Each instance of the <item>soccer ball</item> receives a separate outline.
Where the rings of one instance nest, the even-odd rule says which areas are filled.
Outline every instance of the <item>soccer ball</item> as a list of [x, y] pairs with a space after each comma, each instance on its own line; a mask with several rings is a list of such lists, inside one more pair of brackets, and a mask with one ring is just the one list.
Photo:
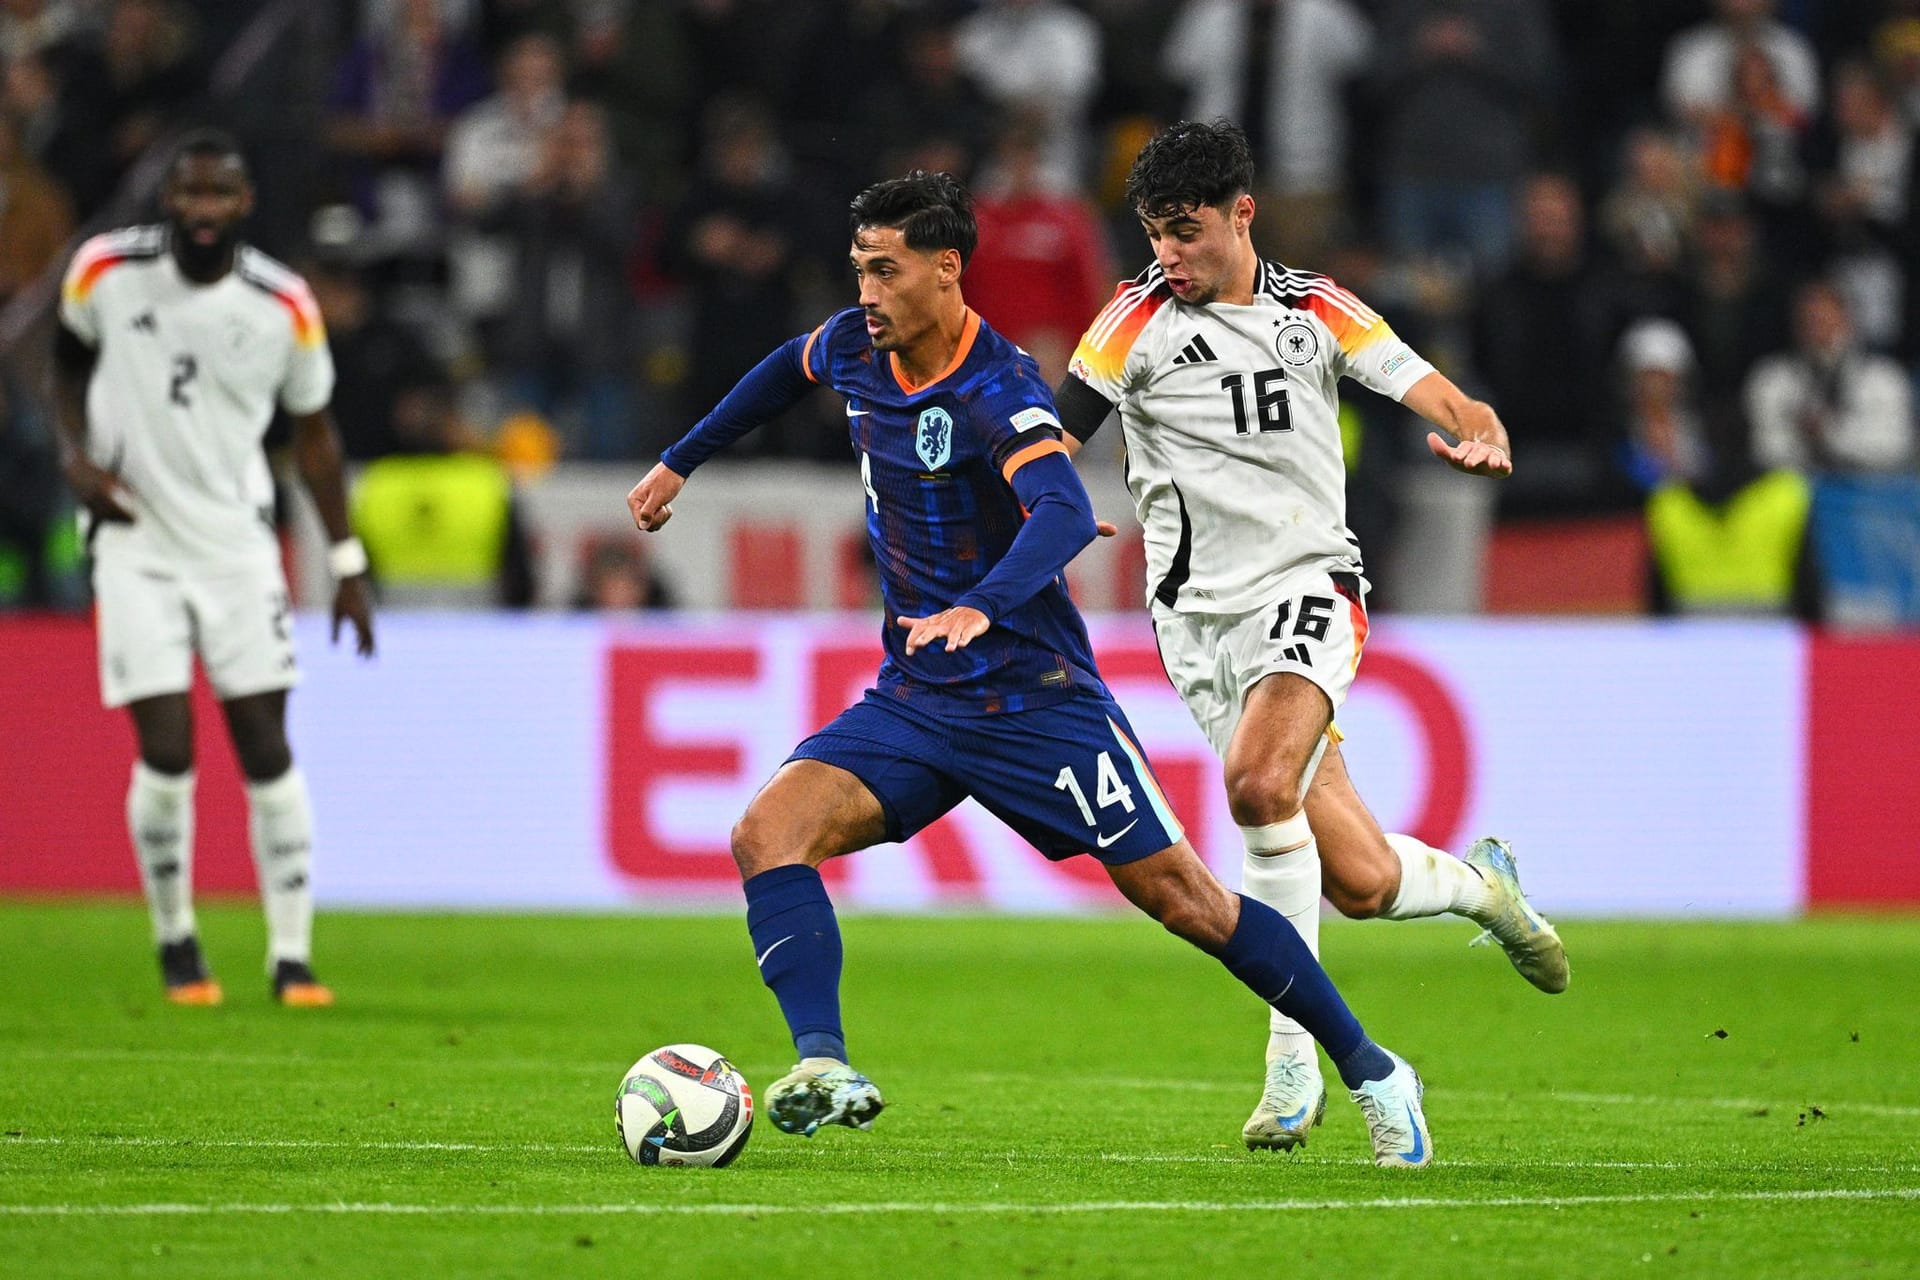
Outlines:
[[753, 1097], [745, 1081], [730, 1061], [713, 1049], [695, 1044], [676, 1044], [657, 1049], [638, 1060], [622, 1079], [616, 1097], [616, 1125], [626, 1152], [639, 1165], [723, 1167], [736, 1158], [748, 1142], [753, 1122]]

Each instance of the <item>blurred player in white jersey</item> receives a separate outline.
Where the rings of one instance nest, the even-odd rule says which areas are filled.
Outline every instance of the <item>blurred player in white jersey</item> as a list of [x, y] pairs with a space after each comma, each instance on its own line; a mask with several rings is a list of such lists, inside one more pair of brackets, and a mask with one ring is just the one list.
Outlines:
[[78, 250], [65, 278], [56, 343], [57, 406], [65, 475], [83, 508], [96, 597], [103, 702], [130, 711], [140, 745], [128, 799], [128, 823], [150, 909], [166, 994], [177, 1004], [218, 1004], [223, 996], [200, 951], [191, 896], [194, 781], [189, 685], [196, 653], [219, 700], [247, 783], [251, 839], [268, 925], [268, 972], [274, 997], [288, 1006], [321, 1006], [334, 1000], [310, 967], [312, 822], [306, 785], [292, 758], [284, 729], [287, 692], [297, 681], [288, 591], [273, 523], [273, 485], [261, 442], [277, 406], [292, 419], [292, 451], [332, 542], [334, 639], [350, 620], [361, 655], [374, 652], [366, 555], [348, 528], [338, 433], [327, 410], [335, 376], [315, 300], [299, 275], [237, 240], [254, 195], [244, 158], [231, 138], [208, 131], [187, 138], [171, 163], [160, 197], [167, 222], [97, 235]]
[[[1230, 809], [1246, 840], [1243, 891], [1284, 913], [1316, 949], [1323, 868], [1327, 896], [1346, 916], [1404, 919], [1454, 912], [1481, 923], [1530, 982], [1546, 992], [1564, 991], [1569, 975], [1559, 936], [1525, 901], [1505, 842], [1481, 839], [1463, 861], [1404, 835], [1384, 835], [1351, 785], [1331, 723], [1352, 683], [1366, 634], [1365, 582], [1358, 544], [1345, 525], [1345, 472], [1338, 421], [1338, 380], [1344, 375], [1407, 406], [1460, 441], [1429, 433], [1431, 452], [1460, 471], [1494, 477], [1511, 473], [1507, 433], [1491, 407], [1467, 396], [1396, 336], [1385, 320], [1328, 278], [1261, 260], [1251, 243], [1253, 165], [1243, 133], [1229, 122], [1176, 124], [1151, 140], [1132, 165], [1126, 193], [1155, 251], [1156, 263], [1120, 289], [1084, 335], [1055, 398], [1071, 447], [1077, 449], [1116, 408], [1125, 434], [1129, 484], [1145, 533], [1151, 612], [1167, 673], [1223, 760]], [[1250, 1149], [1299, 1146], [1323, 1112], [1325, 1091], [1311, 1039], [1277, 1013], [1270, 1029], [1266, 1090], [1242, 1134]]]

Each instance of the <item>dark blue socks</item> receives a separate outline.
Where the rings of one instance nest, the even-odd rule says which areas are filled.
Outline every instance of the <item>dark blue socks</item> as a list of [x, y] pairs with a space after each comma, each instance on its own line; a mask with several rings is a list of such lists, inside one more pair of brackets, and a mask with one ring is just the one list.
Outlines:
[[1238, 926], [1219, 958], [1229, 971], [1265, 1001], [1302, 1025], [1323, 1047], [1348, 1088], [1386, 1077], [1393, 1069], [1392, 1058], [1369, 1039], [1320, 964], [1294, 928], [1273, 909], [1242, 894]]
[[775, 993], [801, 1058], [828, 1057], [846, 1062], [847, 1054], [840, 1016], [838, 989], [842, 965], [842, 946], [835, 913], [817, 869], [802, 864], [773, 868], [746, 880], [747, 922], [762, 980]]

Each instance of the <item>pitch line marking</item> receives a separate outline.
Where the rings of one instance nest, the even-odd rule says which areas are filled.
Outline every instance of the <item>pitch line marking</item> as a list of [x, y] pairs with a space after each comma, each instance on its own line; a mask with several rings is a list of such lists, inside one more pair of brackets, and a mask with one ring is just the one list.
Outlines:
[[78, 1146], [143, 1147], [184, 1150], [197, 1148], [240, 1149], [324, 1149], [506, 1153], [605, 1153], [619, 1150], [616, 1141], [603, 1144], [497, 1143], [425, 1140], [355, 1141], [319, 1139], [237, 1139], [106, 1135], [10, 1135], [0, 1138], [0, 1150], [7, 1146]]
[[1712, 1191], [1570, 1196], [1515, 1196], [1474, 1199], [1420, 1196], [1355, 1199], [1276, 1199], [1241, 1201], [1103, 1201], [1040, 1203], [986, 1202], [879, 1202], [867, 1204], [721, 1203], [691, 1204], [629, 1203], [554, 1205], [468, 1204], [418, 1204], [383, 1202], [247, 1203], [157, 1203], [128, 1205], [0, 1204], [0, 1217], [80, 1217], [282, 1215], [298, 1214], [392, 1216], [775, 1216], [795, 1214], [845, 1216], [871, 1216], [901, 1214], [1046, 1216], [1152, 1212], [1178, 1213], [1315, 1212], [1358, 1210], [1512, 1208], [1564, 1208], [1658, 1203], [1721, 1204], [1734, 1203], [1920, 1200], [1920, 1186], [1882, 1189], [1813, 1189], [1717, 1193]]
[[[1751, 1110], [1765, 1107], [1784, 1110], [1806, 1106], [1806, 1102], [1790, 1102], [1775, 1098], [1653, 1096], [1595, 1092], [1548, 1090], [1533, 1095], [1523, 1090], [1506, 1092], [1458, 1088], [1429, 1084], [1426, 1092], [1446, 1098], [1499, 1101], [1504, 1102], [1523, 1095], [1579, 1105], [1676, 1106]], [[1169, 1091], [1250, 1092], [1247, 1082], [1144, 1077], [1088, 1076], [1075, 1079], [1081, 1087]], [[1877, 1116], [1920, 1117], [1920, 1105], [1855, 1102], [1842, 1099], [1822, 1099], [1817, 1104], [1829, 1114], [1843, 1109]], [[1057, 1076], [1034, 1073], [994, 1072], [968, 1074], [963, 1078], [980, 1083], [1021, 1083], [1058, 1080]]]
[[[237, 1065], [353, 1068], [362, 1072], [370, 1065], [431, 1066], [459, 1065], [463, 1069], [566, 1071], [603, 1073], [620, 1069], [617, 1063], [584, 1063], [526, 1058], [468, 1057], [455, 1054], [371, 1059], [304, 1055], [232, 1054], [155, 1050], [0, 1050], [0, 1062], [12, 1057], [62, 1061], [125, 1060], [200, 1064], [215, 1062]], [[1758, 1098], [1661, 1096], [1579, 1091], [1548, 1091], [1534, 1096], [1579, 1105], [1671, 1106], [1753, 1110], [1764, 1107], [1785, 1110], [1804, 1106], [1809, 1102]], [[1245, 1081], [1085, 1075], [1077, 1080], [1084, 1087], [1146, 1090], [1244, 1093], [1249, 1089]], [[1920, 1105], [1823, 1099], [1817, 1104], [1830, 1113], [1842, 1109], [1879, 1117], [1920, 1118]], [[989, 1072], [967, 1073], [960, 1078], [981, 1083], [1056, 1082], [1058, 1077], [1039, 1073]], [[1429, 1085], [1429, 1091], [1445, 1098], [1510, 1101], [1516, 1093]]]
[[[132, 1147], [188, 1152], [197, 1149], [338, 1150], [496, 1154], [506, 1153], [608, 1155], [619, 1151], [616, 1143], [499, 1143], [423, 1140], [236, 1139], [103, 1135], [21, 1135], [0, 1137], [0, 1150], [7, 1146]], [[1018, 1162], [1090, 1161], [1113, 1164], [1222, 1164], [1256, 1166], [1264, 1162], [1254, 1153], [1210, 1155], [1198, 1154], [1015, 1152], [984, 1152], [972, 1157], [957, 1157], [960, 1163], [985, 1165]], [[1718, 1170], [1725, 1166], [1677, 1161], [1604, 1161], [1467, 1158], [1449, 1158], [1442, 1162], [1450, 1168], [1633, 1170]], [[1920, 1163], [1821, 1165], [1812, 1170], [1802, 1166], [1741, 1166], [1759, 1173], [1882, 1174], [1920, 1172]], [[1332, 1166], [1348, 1161], [1299, 1154], [1286, 1162]]]

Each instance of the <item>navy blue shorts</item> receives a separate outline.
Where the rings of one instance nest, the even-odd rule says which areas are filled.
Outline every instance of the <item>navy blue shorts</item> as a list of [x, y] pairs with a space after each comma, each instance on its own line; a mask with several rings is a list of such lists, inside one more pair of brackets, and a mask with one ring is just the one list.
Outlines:
[[870, 689], [864, 698], [796, 748], [789, 758], [818, 760], [855, 774], [877, 798], [885, 813], [890, 841], [909, 839], [970, 795], [1052, 861], [1087, 852], [1109, 865], [1130, 862], [1170, 847], [1184, 835], [1121, 710], [1110, 696], [1086, 690], [1040, 708], [980, 716], [944, 716]]

